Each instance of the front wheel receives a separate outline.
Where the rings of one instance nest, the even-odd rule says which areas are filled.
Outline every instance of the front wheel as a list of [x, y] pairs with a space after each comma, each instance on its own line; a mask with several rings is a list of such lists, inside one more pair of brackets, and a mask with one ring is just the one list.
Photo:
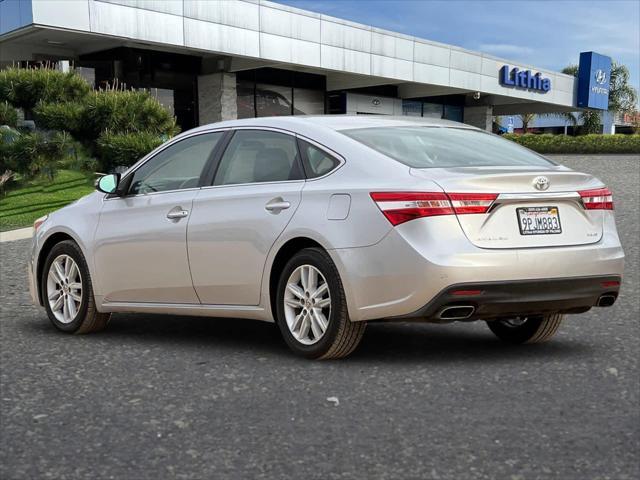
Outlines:
[[554, 313], [550, 314], [522, 317], [518, 317], [511, 319], [487, 321], [487, 325], [494, 334], [502, 340], [512, 344], [533, 343], [540, 343], [549, 340], [557, 331], [564, 318], [564, 314]]
[[79, 334], [98, 331], [105, 328], [110, 318], [110, 314], [98, 312], [96, 308], [91, 280], [86, 262], [81, 250], [75, 242], [67, 240], [55, 245], [48, 254], [44, 265], [41, 286], [43, 294], [43, 302], [50, 320], [57, 329], [65, 332]]
[[325, 359], [346, 357], [357, 347], [363, 335], [366, 324], [362, 322], [350, 322], [344, 290], [336, 267], [328, 254], [320, 248], [306, 248], [295, 254], [287, 264], [281, 274], [279, 281], [276, 298], [277, 323], [286, 343], [295, 353], [308, 358]]

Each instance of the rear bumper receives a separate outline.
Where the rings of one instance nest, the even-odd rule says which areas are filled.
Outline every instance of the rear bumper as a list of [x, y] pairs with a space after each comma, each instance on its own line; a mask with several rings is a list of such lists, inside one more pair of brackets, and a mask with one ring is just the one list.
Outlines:
[[617, 298], [621, 280], [621, 276], [592, 276], [590, 277], [576, 277], [531, 281], [533, 280], [459, 284], [450, 286], [442, 291], [425, 306], [414, 312], [396, 318], [423, 318], [436, 321], [492, 319], [512, 316], [552, 312], [567, 313], [582, 313], [594, 306], [611, 306]]
[[[528, 288], [539, 288], [544, 284], [561, 288], [570, 287], [571, 280], [587, 277], [623, 277], [624, 255], [614, 224], [607, 227], [600, 241], [587, 245], [516, 249], [485, 249], [476, 247], [463, 235], [455, 217], [441, 216], [415, 220], [394, 228], [379, 242], [371, 246], [329, 250], [339, 270], [347, 298], [350, 317], [354, 321], [413, 316], [453, 285], [466, 285], [509, 284], [512, 297], [528, 293]], [[528, 285], [521, 288], [511, 289], [520, 282]], [[543, 301], [542, 307], [550, 308], [555, 305]], [[585, 308], [587, 303], [580, 303], [577, 308]]]

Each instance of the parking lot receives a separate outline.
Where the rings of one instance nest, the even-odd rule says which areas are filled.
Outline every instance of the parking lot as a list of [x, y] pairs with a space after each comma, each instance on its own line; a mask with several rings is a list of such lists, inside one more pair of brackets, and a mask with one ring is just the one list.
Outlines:
[[44, 478], [95, 479], [313, 478], [334, 479], [360, 478], [505, 479], [640, 479], [639, 318], [640, 157], [634, 156], [554, 157], [570, 167], [595, 174], [613, 189], [618, 225], [627, 257], [626, 273], [620, 298], [614, 307], [569, 317], [554, 340], [547, 344], [513, 347], [499, 343], [483, 323], [439, 325], [398, 323], [369, 325], [358, 351], [343, 361], [314, 362], [296, 358], [288, 351], [274, 325], [253, 321], [142, 315], [114, 315], [108, 330], [95, 335], [69, 336], [55, 332], [42, 309], [30, 306], [25, 279], [28, 240], [0, 244], [1, 273], [0, 479]]

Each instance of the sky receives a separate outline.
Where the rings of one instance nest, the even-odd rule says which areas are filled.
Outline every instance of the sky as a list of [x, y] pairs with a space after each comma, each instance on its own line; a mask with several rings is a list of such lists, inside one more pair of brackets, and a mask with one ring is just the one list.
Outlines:
[[276, 0], [277, 2], [357, 22], [486, 53], [516, 62], [557, 71], [570, 64], [578, 64], [580, 51], [593, 51], [610, 56], [629, 68], [633, 85], [640, 91], [640, 0], [465, 0]]

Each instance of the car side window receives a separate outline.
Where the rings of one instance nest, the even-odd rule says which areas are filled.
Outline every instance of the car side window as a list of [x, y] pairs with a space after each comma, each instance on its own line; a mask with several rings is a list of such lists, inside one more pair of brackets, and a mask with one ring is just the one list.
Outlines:
[[285, 181], [302, 179], [303, 175], [301, 170], [299, 154], [295, 137], [291, 135], [265, 130], [237, 130], [229, 143], [217, 169], [213, 185], [222, 185]]
[[134, 172], [128, 194], [140, 194], [194, 188], [199, 186], [199, 180], [204, 167], [211, 155], [215, 147], [225, 132], [213, 132], [193, 136], [177, 142], [166, 148], [150, 159]]
[[303, 140], [300, 140], [300, 145], [303, 155], [304, 165], [307, 178], [316, 178], [324, 175], [336, 168], [340, 164], [339, 160], [335, 158], [326, 152]]

